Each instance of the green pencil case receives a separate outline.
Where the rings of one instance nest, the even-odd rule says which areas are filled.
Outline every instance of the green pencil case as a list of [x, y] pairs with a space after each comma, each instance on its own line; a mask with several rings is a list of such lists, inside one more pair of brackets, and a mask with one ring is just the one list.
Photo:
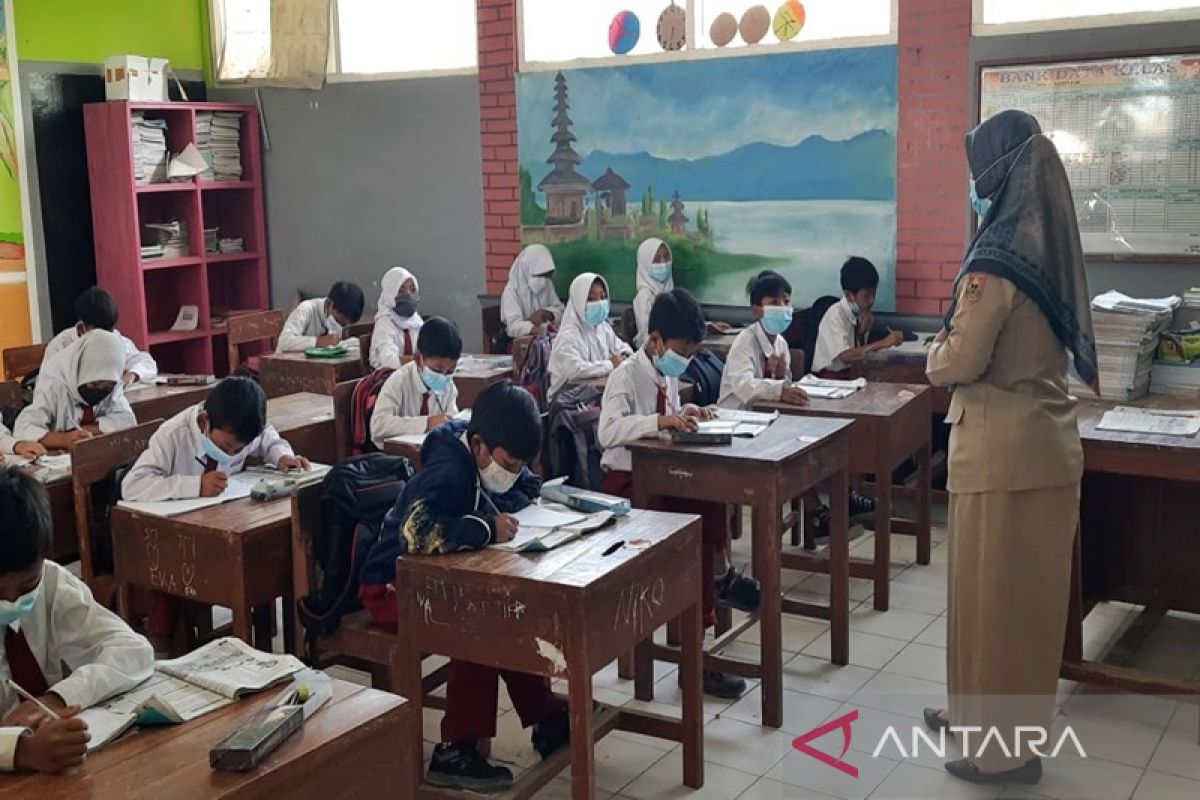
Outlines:
[[320, 359], [339, 358], [347, 355], [349, 351], [345, 346], [333, 346], [332, 347], [314, 348], [309, 348], [304, 351], [307, 358]]

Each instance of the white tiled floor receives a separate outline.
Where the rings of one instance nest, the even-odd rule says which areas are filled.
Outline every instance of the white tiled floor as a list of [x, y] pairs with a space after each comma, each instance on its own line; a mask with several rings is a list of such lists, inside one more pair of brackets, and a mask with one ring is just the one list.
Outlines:
[[[1043, 761], [1046, 775], [1037, 787], [979, 787], [961, 783], [944, 773], [941, 757], [929, 752], [904, 762], [870, 753], [888, 725], [911, 727], [931, 698], [945, 695], [946, 532], [940, 525], [934, 531], [933, 564], [916, 567], [913, 538], [893, 538], [892, 609], [884, 614], [873, 610], [871, 582], [853, 580], [849, 667], [831, 666], [827, 623], [784, 617], [785, 720], [781, 731], [761, 728], [757, 682], [740, 702], [705, 699], [705, 788], [694, 793], [681, 785], [681, 750], [674, 744], [617, 732], [597, 744], [597, 797], [621, 800], [649, 798], [703, 798], [737, 800], [987, 800], [1000, 797], [1065, 800], [1200, 800], [1200, 711], [1196, 706], [1159, 698], [1106, 695], [1060, 681], [1058, 725], [1071, 724], [1089, 751], [1086, 761], [1075, 756]], [[1147, 639], [1134, 664], [1194, 677], [1200, 674], [1200, 618], [1172, 615]], [[793, 737], [859, 708], [847, 760], [860, 770], [856, 780], [792, 748]], [[679, 697], [674, 666], [659, 664], [653, 704], [634, 701], [632, 683], [618, 679], [614, 664], [595, 676], [596, 695], [601, 701], [676, 716]], [[518, 772], [531, 766], [537, 758], [502, 689], [501, 712], [493, 756]], [[1102, 655], [1134, 618], [1136, 609], [1116, 603], [1099, 606], [1084, 625], [1088, 652]], [[786, 571], [784, 583], [793, 596], [827, 599], [828, 578]], [[542, 798], [569, 798], [569, 776], [563, 775], [538, 795]], [[836, 731], [812, 744], [832, 756], [842, 755]], [[755, 628], [728, 652], [742, 655], [756, 651], [757, 632]], [[425, 738], [435, 741], [440, 712], [426, 712]], [[749, 541], [735, 542], [735, 562], [749, 561]], [[872, 553], [871, 535], [853, 542], [856, 553]], [[951, 740], [947, 757], [958, 758], [958, 750]]]

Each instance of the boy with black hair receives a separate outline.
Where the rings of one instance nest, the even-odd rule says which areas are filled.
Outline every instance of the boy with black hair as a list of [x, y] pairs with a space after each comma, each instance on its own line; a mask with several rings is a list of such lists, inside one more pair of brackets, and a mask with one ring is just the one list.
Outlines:
[[872, 312], [880, 279], [875, 266], [867, 259], [852, 255], [842, 266], [840, 279], [844, 297], [826, 312], [821, 321], [813, 357], [812, 367], [814, 374], [843, 372], [870, 352], [895, 346], [903, 342], [903, 333], [889, 330], [888, 335], [874, 342], [868, 342], [874, 321]]
[[153, 383], [158, 373], [157, 363], [149, 353], [139, 351], [134, 343], [115, 330], [119, 315], [119, 310], [114, 298], [106, 291], [94, 285], [80, 294], [75, 300], [74, 308], [78, 321], [75, 325], [62, 331], [47, 344], [42, 361], [43, 367], [50, 358], [68, 347], [90, 330], [98, 329], [112, 332], [118, 336], [124, 348], [125, 363], [121, 381], [126, 387], [138, 381], [148, 384]]
[[163, 424], [151, 437], [148, 445], [122, 483], [122, 498], [131, 501], [156, 501], [218, 496], [226, 489], [228, 476], [244, 470], [248, 458], [257, 458], [281, 471], [306, 470], [310, 467], [307, 459], [295, 455], [291, 447], [266, 420], [266, 399], [257, 382], [245, 377], [229, 377], [217, 384], [204, 402], [184, 410]]
[[[474, 406], [471, 422], [451, 421], [430, 432], [421, 450], [421, 470], [408, 482], [392, 510], [386, 515], [379, 538], [369, 552], [362, 568], [359, 597], [376, 623], [393, 631], [397, 625], [397, 606], [394, 583], [396, 557], [425, 556], [476, 550], [514, 538], [519, 524], [512, 515], [533, 502], [540, 493], [541, 481], [526, 466], [540, 453], [541, 421], [535, 401], [524, 389], [507, 380], [484, 389]], [[447, 685], [447, 707], [441, 728], [442, 743], [435, 748], [426, 779], [432, 785], [461, 790], [498, 791], [512, 786], [512, 771], [489, 763], [476, 749], [478, 740], [495, 736], [498, 676], [503, 677], [523, 726], [533, 727], [532, 744], [546, 758], [569, 740], [569, 720], [565, 704], [551, 693], [548, 679], [453, 660]]]
[[343, 329], [359, 321], [363, 313], [365, 300], [362, 290], [356, 283], [340, 281], [333, 284], [326, 297], [307, 300], [298, 304], [288, 317], [280, 334], [277, 353], [300, 352], [317, 347], [332, 347], [340, 344], [349, 347], [359, 344], [355, 338], [343, 339]]
[[[628, 498], [632, 497], [632, 457], [626, 445], [641, 438], [655, 437], [662, 430], [690, 431], [697, 429], [697, 420], [712, 418], [713, 410], [680, 403], [679, 381], [704, 336], [706, 325], [700, 306], [686, 289], [674, 289], [657, 295], [650, 309], [645, 342], [634, 356], [617, 367], [608, 378], [602, 401], [598, 432], [599, 445], [604, 449], [601, 464], [605, 471], [604, 492]], [[702, 518], [702, 574], [708, 576], [702, 596], [705, 626], [716, 625], [716, 603], [748, 612], [758, 611], [761, 591], [757, 581], [746, 578], [727, 563], [728, 511], [725, 504], [659, 497], [654, 506], [660, 510], [699, 514]], [[714, 671], [703, 672], [704, 692], [717, 697], [738, 699], [746, 690], [743, 678]]]
[[36, 703], [24, 699], [4, 681], [0, 687], [0, 770], [58, 772], [83, 763], [90, 735], [78, 712], [141, 683], [153, 673], [154, 653], [148, 641], [134, 633], [119, 617], [95, 602], [86, 584], [47, 557], [52, 538], [50, 506], [44, 485], [17, 469], [0, 469], [0, 583], [0, 625], [3, 629], [4, 669], [11, 680], [59, 716], [50, 718]]
[[461, 337], [455, 324], [444, 317], [432, 317], [425, 320], [417, 336], [417, 351], [413, 359], [392, 374], [381, 389], [370, 422], [372, 440], [380, 450], [387, 439], [403, 435], [424, 433], [437, 427], [458, 413], [457, 401], [458, 393], [453, 378], [462, 349]]
[[733, 409], [748, 409], [758, 402], [777, 401], [798, 405], [808, 403], [807, 393], [792, 384], [790, 350], [782, 334], [790, 327], [794, 313], [791, 300], [792, 286], [782, 275], [766, 269], [749, 280], [747, 290], [756, 323], [742, 331], [735, 339], [730, 349], [723, 374], [718, 405]]

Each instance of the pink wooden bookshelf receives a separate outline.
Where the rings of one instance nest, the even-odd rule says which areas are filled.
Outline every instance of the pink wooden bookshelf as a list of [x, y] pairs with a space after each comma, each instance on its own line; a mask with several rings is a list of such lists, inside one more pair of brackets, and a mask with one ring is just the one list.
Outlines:
[[[98, 284], [113, 294], [120, 307], [120, 331], [156, 357], [162, 371], [225, 375], [228, 371], [224, 325], [214, 325], [214, 313], [268, 309], [270, 303], [258, 111], [254, 105], [219, 103], [137, 103], [116, 101], [87, 104], [84, 109]], [[196, 112], [219, 111], [242, 113], [240, 133], [242, 181], [200, 181], [136, 184], [130, 114], [141, 111], [148, 118], [165, 119], [168, 152], [174, 156], [196, 140]], [[142, 229], [144, 225], [178, 219], [188, 227], [188, 254], [180, 258], [141, 258]], [[221, 238], [243, 238], [245, 253], [205, 253], [204, 227], [217, 227]], [[198, 305], [200, 322], [197, 331], [170, 331], [181, 305]]]

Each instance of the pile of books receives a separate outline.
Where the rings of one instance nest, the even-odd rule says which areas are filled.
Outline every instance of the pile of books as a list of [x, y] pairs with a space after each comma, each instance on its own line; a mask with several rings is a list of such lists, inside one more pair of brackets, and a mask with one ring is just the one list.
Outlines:
[[185, 222], [177, 220], [161, 223], [147, 223], [143, 225], [142, 240], [142, 258], [182, 258], [187, 256], [189, 251], [187, 226]]
[[[1114, 290], [1095, 297], [1092, 303], [1093, 325], [1096, 338], [1101, 398], [1108, 400], [1128, 401], [1145, 395], [1150, 387], [1152, 366], [1160, 335], [1170, 324], [1174, 310], [1181, 302], [1178, 296], [1156, 299], [1131, 298]], [[1072, 375], [1071, 389], [1076, 394], [1090, 395], [1090, 391], [1077, 382]]]
[[208, 167], [201, 175], [202, 181], [241, 181], [242, 173], [240, 142], [240, 133], [243, 114], [235, 112], [198, 112], [196, 116], [197, 146]]
[[244, 252], [244, 242], [243, 238], [220, 238], [217, 244], [217, 250], [222, 253], [235, 253]]
[[204, 228], [205, 250], [206, 253], [212, 253], [219, 252], [219, 237], [218, 228]]
[[146, 119], [143, 112], [131, 112], [131, 135], [134, 158], [134, 171], [135, 183], [141, 185], [168, 182], [168, 153], [166, 139], [167, 122], [163, 119]]

